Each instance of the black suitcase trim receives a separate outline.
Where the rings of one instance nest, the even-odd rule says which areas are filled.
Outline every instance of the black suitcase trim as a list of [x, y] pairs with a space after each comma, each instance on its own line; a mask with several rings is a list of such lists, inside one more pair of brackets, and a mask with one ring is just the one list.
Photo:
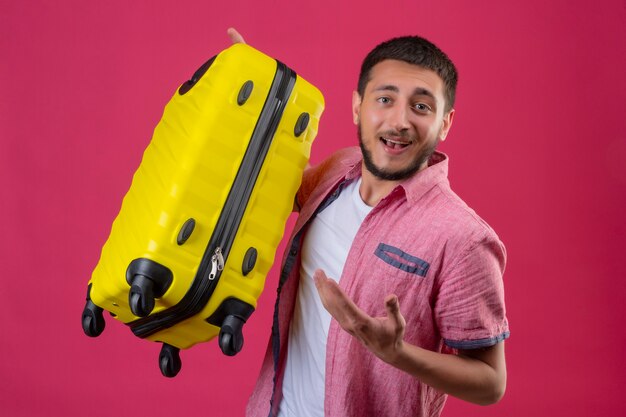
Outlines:
[[226, 261], [255, 184], [294, 86], [298, 74], [283, 63], [277, 60], [277, 70], [269, 93], [256, 125], [243, 159], [206, 250], [197, 273], [188, 291], [178, 304], [167, 309], [140, 319], [127, 323], [134, 334], [139, 337], [146, 338], [160, 331], [173, 326], [199, 313], [208, 302], [217, 285], [221, 274], [221, 269], [214, 278], [210, 277], [212, 264], [211, 260], [217, 248], [221, 248], [224, 259]]

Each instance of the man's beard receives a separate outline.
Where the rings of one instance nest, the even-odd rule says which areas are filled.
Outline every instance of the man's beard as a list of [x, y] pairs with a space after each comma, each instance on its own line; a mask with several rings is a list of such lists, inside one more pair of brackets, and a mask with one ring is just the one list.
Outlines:
[[440, 140], [438, 140], [430, 146], [424, 149], [418, 154], [416, 159], [406, 168], [396, 171], [391, 171], [378, 167], [374, 164], [371, 152], [366, 148], [362, 139], [361, 127], [360, 122], [357, 127], [357, 133], [361, 150], [363, 155], [363, 159], [366, 169], [378, 179], [389, 181], [400, 181], [412, 177], [430, 157], [434, 152]]

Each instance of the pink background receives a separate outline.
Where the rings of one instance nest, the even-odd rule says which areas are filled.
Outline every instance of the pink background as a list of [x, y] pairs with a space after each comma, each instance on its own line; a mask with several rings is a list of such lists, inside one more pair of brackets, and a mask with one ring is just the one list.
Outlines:
[[103, 335], [94, 340], [84, 336], [80, 323], [87, 282], [134, 171], [167, 102], [175, 90], [208, 57], [229, 45], [224, 31], [232, 24], [256, 47], [286, 62], [323, 91], [328, 103], [313, 154], [314, 163], [336, 148], [357, 143], [350, 115], [350, 100], [361, 58], [375, 43], [395, 35], [419, 33], [433, 40], [453, 58], [461, 73], [455, 124], [442, 149], [451, 156], [451, 179], [454, 189], [494, 227], [506, 244], [510, 255], [505, 280], [512, 336], [507, 343], [509, 382], [506, 397], [496, 406], [483, 408], [450, 399], [444, 416], [614, 416], [626, 414], [625, 260], [626, 152], [626, 3], [622, 1], [555, 1], [493, 2], [400, 0], [344, 2], [282, 1], [16, 1], [0, 1], [0, 169], [2, 236], [0, 240], [0, 409], [5, 416], [98, 416], [241, 415], [257, 374], [268, 337], [277, 277], [273, 270], [258, 308], [245, 329], [246, 345], [235, 359], [223, 356], [214, 342], [183, 352], [183, 369], [175, 380], [161, 377], [157, 364], [159, 345], [135, 339], [125, 326], [110, 319]]

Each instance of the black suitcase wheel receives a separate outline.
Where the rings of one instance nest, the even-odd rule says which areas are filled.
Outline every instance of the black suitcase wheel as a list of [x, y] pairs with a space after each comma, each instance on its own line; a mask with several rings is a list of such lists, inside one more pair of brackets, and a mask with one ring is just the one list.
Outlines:
[[139, 317], [143, 317], [147, 316], [151, 313], [155, 306], [154, 287], [154, 282], [146, 276], [140, 275], [135, 275], [132, 281], [129, 296], [129, 302], [130, 308], [133, 314]]
[[103, 309], [95, 305], [92, 301], [88, 299], [82, 314], [82, 326], [85, 334], [90, 337], [96, 337], [100, 335], [103, 331], [106, 323], [103, 316]]
[[159, 364], [161, 372], [165, 377], [171, 378], [176, 376], [179, 372], [182, 366], [182, 362], [180, 358], [180, 349], [177, 348], [168, 344], [164, 343], [161, 350], [159, 357]]
[[223, 353], [228, 356], [233, 356], [240, 352], [243, 346], [244, 340], [242, 330], [243, 325], [245, 322], [239, 317], [232, 315], [228, 315], [224, 320], [220, 330], [219, 339], [219, 346]]

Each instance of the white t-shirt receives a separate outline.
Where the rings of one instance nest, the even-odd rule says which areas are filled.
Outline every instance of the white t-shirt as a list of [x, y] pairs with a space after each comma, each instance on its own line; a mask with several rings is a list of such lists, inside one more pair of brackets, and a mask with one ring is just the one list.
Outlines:
[[280, 406], [279, 417], [324, 417], [325, 369], [326, 345], [331, 317], [322, 304], [313, 279], [314, 270], [322, 269], [330, 279], [339, 280], [350, 248], [360, 225], [371, 209], [363, 201], [359, 194], [360, 178], [346, 186], [337, 199], [313, 219], [303, 243], [300, 273], [300, 283], [289, 333], [287, 359], [283, 383], [283, 398]]

